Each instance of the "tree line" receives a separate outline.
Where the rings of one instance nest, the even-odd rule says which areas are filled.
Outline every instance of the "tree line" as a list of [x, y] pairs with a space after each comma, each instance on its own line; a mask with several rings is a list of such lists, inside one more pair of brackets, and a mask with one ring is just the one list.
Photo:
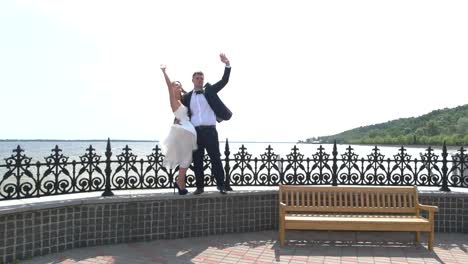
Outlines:
[[345, 131], [339, 134], [306, 139], [303, 143], [332, 143], [336, 140], [337, 143], [346, 144], [386, 144], [409, 145], [442, 145], [445, 141], [446, 145], [461, 146], [468, 144], [468, 104], [452, 108], [447, 108], [433, 111], [429, 113], [418, 117], [404, 118], [394, 120], [379, 124], [365, 126]]

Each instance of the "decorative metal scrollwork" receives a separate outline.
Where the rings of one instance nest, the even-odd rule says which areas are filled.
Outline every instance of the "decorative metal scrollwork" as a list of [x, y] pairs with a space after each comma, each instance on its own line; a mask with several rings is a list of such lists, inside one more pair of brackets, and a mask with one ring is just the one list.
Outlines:
[[412, 178], [410, 172], [415, 173], [415, 171], [410, 165], [411, 159], [411, 155], [406, 154], [406, 149], [402, 146], [399, 150], [398, 154], [394, 156], [395, 163], [392, 168], [390, 173], [388, 176], [388, 184], [393, 185], [409, 185]]
[[0, 190], [1, 195], [4, 199], [21, 198], [31, 197], [33, 190], [34, 186], [30, 181], [34, 182], [34, 178], [33, 173], [29, 170], [31, 161], [32, 158], [28, 157], [24, 154], [21, 153], [25, 151], [18, 145], [16, 149], [13, 150], [14, 154], [10, 157], [5, 159], [6, 165], [6, 172], [3, 176], [3, 178], [0, 182], [1, 189]]
[[144, 174], [144, 181], [145, 187], [150, 188], [156, 188], [169, 187], [170, 183], [167, 175], [168, 171], [163, 165], [163, 160], [164, 156], [160, 147], [156, 145], [151, 154], [147, 156], [148, 165], [146, 167]]
[[452, 159], [450, 169], [449, 183], [453, 186], [460, 187], [468, 187], [468, 156], [465, 149], [462, 146], [452, 157]]
[[358, 155], [354, 154], [352, 146], [347, 146], [345, 154], [341, 155], [342, 159], [342, 163], [338, 170], [338, 184], [352, 184], [356, 185], [361, 183], [360, 178], [361, 171], [358, 165]]
[[368, 163], [367, 168], [366, 166], [365, 172], [367, 172], [364, 177], [364, 184], [375, 185], [383, 185], [386, 183], [388, 171], [384, 165], [384, 160], [385, 156], [380, 153], [380, 149], [376, 146], [372, 150], [371, 154], [367, 155]]
[[[305, 157], [295, 145], [283, 158], [269, 145], [257, 158], [248, 152], [246, 146], [242, 145], [232, 158], [228, 141], [226, 141], [223, 163], [226, 176], [226, 186], [275, 186], [279, 184], [310, 185], [407, 185], [440, 186], [442, 191], [450, 191], [449, 187], [468, 187], [468, 156], [464, 147], [449, 155], [445, 144], [442, 149], [441, 159], [430, 146], [416, 158], [412, 159], [403, 146], [390, 158], [386, 158], [377, 146], [372, 149], [371, 153], [361, 158], [350, 145], [344, 153], [339, 154], [336, 143], [329, 155], [321, 144], [310, 157]], [[153, 149], [151, 154], [139, 159], [127, 144], [119, 155], [112, 156], [109, 139], [103, 161], [90, 144], [78, 161], [69, 161], [69, 157], [63, 155], [62, 150], [56, 145], [49, 156], [45, 157], [43, 162], [32, 163], [32, 158], [26, 156], [22, 148], [17, 146], [10, 157], [4, 159], [5, 163], [0, 165], [0, 200], [14, 199], [93, 191], [104, 191], [103, 195], [113, 195], [112, 190], [150, 189], [173, 188], [173, 183], [179, 172], [178, 168], [168, 169], [163, 166], [164, 155], [157, 144]], [[209, 156], [204, 154], [203, 161], [205, 186], [212, 186], [216, 184]], [[194, 169], [192, 164], [186, 174], [187, 187], [195, 187]]]
[[313, 172], [311, 175], [311, 183], [313, 184], [320, 185], [331, 184], [331, 170], [332, 170], [329, 164], [329, 159], [330, 155], [323, 151], [326, 149], [324, 149], [321, 144], [320, 146], [317, 150], [319, 151], [312, 155], [312, 159], [313, 163], [311, 170]]
[[86, 150], [88, 152], [79, 157], [81, 162], [80, 163], [81, 167], [78, 172], [77, 177], [77, 188], [82, 191], [93, 191], [102, 190], [104, 185], [104, 175], [102, 170], [99, 166], [100, 164], [100, 160], [101, 156], [96, 154], [94, 149], [91, 144]]
[[46, 169], [40, 181], [40, 190], [44, 195], [72, 193], [74, 187], [76, 183], [75, 180], [70, 172], [67, 167], [68, 161], [68, 157], [64, 156], [61, 149], [56, 145], [54, 149], [51, 150], [52, 154], [45, 158], [46, 164], [45, 162]]
[[305, 184], [306, 176], [306, 169], [303, 163], [304, 157], [304, 155], [300, 153], [298, 148], [295, 146], [291, 149], [292, 151], [290, 154], [286, 155], [288, 164], [287, 162], [285, 169], [284, 170], [284, 181], [288, 184]]
[[281, 160], [279, 155], [275, 154], [271, 145], [267, 145], [266, 152], [260, 155], [260, 159], [261, 163], [259, 167], [258, 180], [256, 183], [260, 185], [269, 185], [271, 186], [276, 185], [279, 183], [282, 165], [283, 161]]
[[253, 176], [253, 171], [251, 163], [251, 154], [246, 151], [246, 149], [243, 144], [239, 149], [238, 153], [234, 154], [234, 160], [235, 162], [232, 168], [231, 181], [234, 185], [245, 185], [248, 183], [252, 182]]
[[[126, 145], [122, 153], [116, 156], [118, 164], [113, 175], [113, 182], [116, 189], [136, 189], [140, 187], [142, 180], [140, 176], [140, 173], [135, 165], [137, 160], [137, 156], [132, 153], [130, 148]], [[123, 174], [118, 175], [121, 171]]]
[[433, 150], [430, 146], [427, 150], [426, 148], [427, 153], [421, 154], [421, 160], [422, 166], [419, 167], [418, 172], [419, 176], [419, 180], [418, 184], [425, 186], [434, 186], [440, 184], [441, 176], [440, 178], [441, 171], [438, 165], [438, 155], [433, 154]]

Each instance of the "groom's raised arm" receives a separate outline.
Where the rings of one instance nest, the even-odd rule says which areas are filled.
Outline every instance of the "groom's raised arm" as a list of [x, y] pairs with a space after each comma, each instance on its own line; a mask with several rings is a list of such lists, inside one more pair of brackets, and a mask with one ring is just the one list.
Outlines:
[[225, 87], [229, 80], [231, 68], [229, 59], [228, 59], [224, 53], [221, 53], [220, 56], [220, 60], [225, 64], [225, 68], [223, 76], [221, 80], [211, 86], [209, 89], [212, 89], [217, 93], [223, 88]]

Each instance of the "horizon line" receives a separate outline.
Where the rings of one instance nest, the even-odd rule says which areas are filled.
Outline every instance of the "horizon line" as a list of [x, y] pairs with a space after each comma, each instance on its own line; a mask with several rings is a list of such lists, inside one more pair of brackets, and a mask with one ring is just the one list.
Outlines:
[[[108, 140], [106, 139], [0, 139], [0, 142], [26, 141], [45, 141], [43, 142], [52, 141], [70, 141], [81, 142], [86, 141], [101, 142], [105, 142]], [[228, 139], [229, 142], [236, 143], [298, 143], [298, 141], [269, 141], [261, 140], [263, 141], [251, 140], [230, 140]], [[137, 139], [112, 139], [109, 141], [114, 142], [159, 142], [162, 140], [157, 140]], [[218, 142], [226, 142], [226, 140], [221, 140]]]

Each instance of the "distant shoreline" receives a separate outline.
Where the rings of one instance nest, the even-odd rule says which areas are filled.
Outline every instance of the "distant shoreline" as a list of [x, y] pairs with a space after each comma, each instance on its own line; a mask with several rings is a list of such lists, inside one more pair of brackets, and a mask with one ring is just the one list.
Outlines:
[[[336, 143], [338, 145], [346, 145], [363, 146], [376, 147], [374, 146], [383, 147], [401, 147], [422, 148], [428, 148], [429, 146], [434, 149], [440, 149], [444, 146], [439, 144], [433, 145], [411, 144], [383, 144], [385, 143], [378, 144], [374, 144], [354, 143]], [[301, 142], [302, 143], [296, 143], [298, 144], [322, 145], [333, 145], [334, 143], [311, 143]], [[446, 145], [447, 148], [451, 148], [451, 149], [460, 147], [462, 146], [454, 145]]]
[[[0, 139], [0, 142], [107, 142], [107, 140], [103, 139]], [[238, 140], [234, 141], [229, 140], [229, 143], [280, 143], [297, 144], [297, 142], [293, 141], [251, 141], [253, 140], [247, 141], [242, 141]], [[111, 142], [161, 142], [158, 140], [137, 140], [115, 139], [111, 139]], [[227, 141], [225, 140], [221, 141], [218, 142], [224, 143]]]
[[[296, 144], [296, 142], [292, 141], [240, 141], [236, 140], [238, 141], [233, 141], [229, 140], [229, 143], [291, 143]], [[224, 143], [227, 141], [223, 140], [222, 141], [218, 141]]]
[[[15, 142], [19, 141], [24, 142], [107, 142], [107, 140], [99, 139], [0, 139], [0, 142]], [[157, 140], [130, 140], [114, 139], [116, 140], [111, 140], [111, 142], [160, 142]]]

